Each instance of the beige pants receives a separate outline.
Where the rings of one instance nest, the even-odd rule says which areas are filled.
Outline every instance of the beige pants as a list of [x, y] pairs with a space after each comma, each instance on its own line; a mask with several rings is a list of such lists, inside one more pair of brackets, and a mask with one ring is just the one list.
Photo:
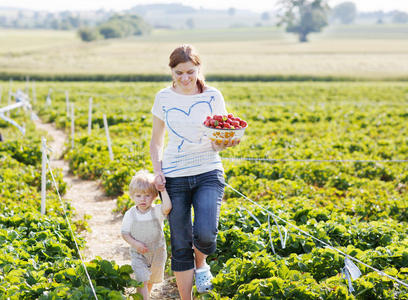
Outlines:
[[167, 254], [165, 246], [164, 247], [160, 247], [153, 251], [145, 253], [143, 255], [133, 250], [130, 251], [131, 257], [131, 265], [135, 275], [135, 280], [143, 282], [147, 281], [152, 284], [159, 283], [163, 281], [164, 274], [165, 264], [167, 258]]

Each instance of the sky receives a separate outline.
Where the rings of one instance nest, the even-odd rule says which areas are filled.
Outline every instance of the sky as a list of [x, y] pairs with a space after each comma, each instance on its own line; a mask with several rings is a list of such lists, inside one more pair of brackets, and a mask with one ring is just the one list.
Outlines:
[[[0, 0], [0, 6], [23, 8], [35, 10], [62, 11], [60, 10], [96, 10], [102, 8], [109, 10], [121, 10], [130, 8], [138, 4], [167, 3], [180, 3], [197, 8], [227, 9], [231, 7], [238, 9], [247, 9], [259, 12], [275, 10], [278, 0], [189, 0], [34, 0]], [[387, 11], [396, 10], [400, 10], [408, 12], [408, 0], [329, 0], [329, 5], [333, 6], [339, 3], [347, 1], [351, 1], [355, 3], [359, 11], [369, 11], [382, 10]]]

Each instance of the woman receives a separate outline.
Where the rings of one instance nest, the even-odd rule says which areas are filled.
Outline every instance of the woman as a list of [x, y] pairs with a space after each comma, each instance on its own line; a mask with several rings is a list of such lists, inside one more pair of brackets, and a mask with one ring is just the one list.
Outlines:
[[[215, 252], [219, 213], [225, 185], [223, 169], [218, 151], [235, 145], [240, 142], [231, 141], [226, 145], [219, 145], [211, 142], [203, 133], [202, 124], [208, 115], [220, 114], [227, 115], [222, 94], [216, 89], [206, 85], [200, 72], [201, 60], [191, 45], [182, 45], [171, 52], [169, 65], [172, 73], [173, 83], [171, 87], [164, 88], [156, 94], [155, 101], [152, 109], [153, 117], [153, 125], [150, 152], [155, 175], [156, 189], [161, 190], [166, 188], [172, 202], [173, 208], [169, 216], [172, 249], [171, 266], [175, 274], [177, 284], [181, 299], [191, 299], [194, 274], [198, 292], [206, 292], [212, 288], [210, 269], [206, 262], [206, 257], [210, 254]], [[168, 144], [163, 154], [165, 130], [168, 134]], [[194, 224], [192, 224], [191, 206], [194, 210]]]

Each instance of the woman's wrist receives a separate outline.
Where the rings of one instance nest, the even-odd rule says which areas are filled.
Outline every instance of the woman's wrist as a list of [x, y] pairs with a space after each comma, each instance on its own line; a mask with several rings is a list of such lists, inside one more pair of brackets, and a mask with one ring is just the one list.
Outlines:
[[160, 160], [159, 162], [155, 163], [153, 163], [153, 170], [154, 174], [161, 174], [162, 172], [162, 165]]
[[162, 170], [163, 169], [154, 169], [154, 171], [153, 171], [155, 175], [161, 175], [163, 173]]

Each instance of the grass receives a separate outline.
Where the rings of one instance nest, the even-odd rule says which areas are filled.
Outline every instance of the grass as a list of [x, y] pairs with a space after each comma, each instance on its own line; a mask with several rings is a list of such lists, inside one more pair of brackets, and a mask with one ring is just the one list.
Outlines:
[[298, 43], [295, 36], [285, 33], [280, 29], [269, 27], [193, 30], [155, 30], [151, 36], [83, 43], [78, 38], [75, 32], [65, 31], [9, 30], [0, 30], [0, 72], [12, 72], [37, 74], [170, 74], [167, 66], [169, 53], [181, 43], [193, 43], [202, 55], [205, 74], [262, 75], [301, 75], [324, 76], [348, 76], [378, 79], [403, 77], [408, 75], [408, 25], [374, 25], [370, 26], [354, 25], [352, 26], [329, 27], [320, 34], [310, 34], [310, 43]]

